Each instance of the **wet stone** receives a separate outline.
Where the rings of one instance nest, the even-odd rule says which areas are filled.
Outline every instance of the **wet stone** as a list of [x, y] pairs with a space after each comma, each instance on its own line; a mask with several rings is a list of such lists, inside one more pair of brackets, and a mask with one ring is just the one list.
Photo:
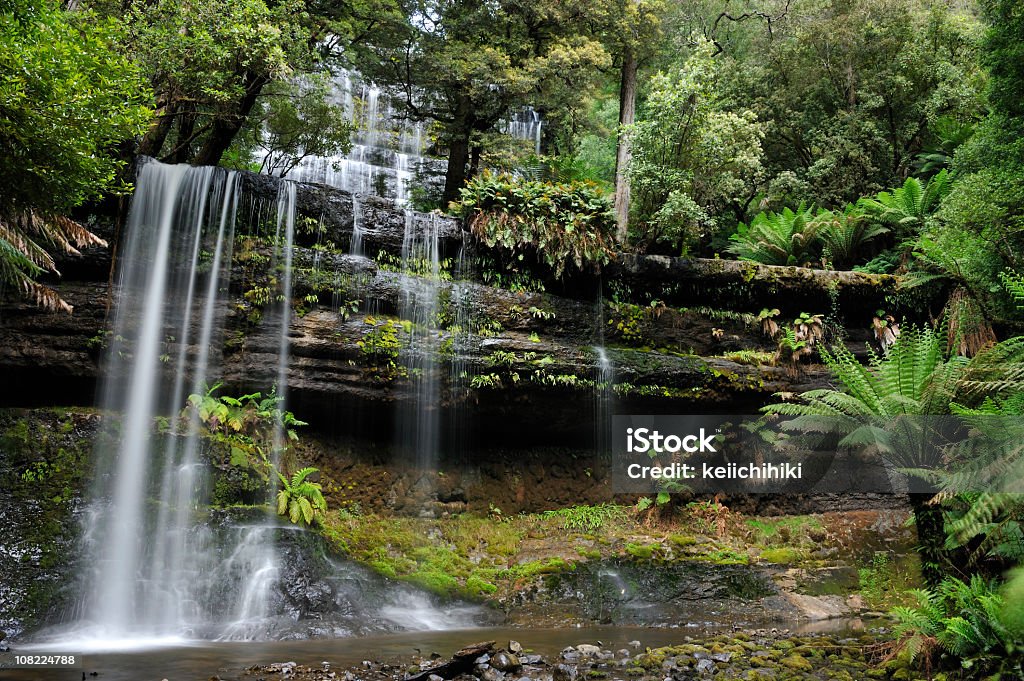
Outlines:
[[715, 669], [715, 663], [710, 659], [707, 658], [703, 659], [698, 659], [695, 669], [698, 673], [705, 674], [713, 673]]
[[500, 671], [493, 667], [489, 667], [480, 674], [481, 681], [502, 681], [505, 675]]
[[559, 664], [554, 668], [552, 677], [553, 681], [577, 681], [579, 674], [577, 667], [575, 665]]
[[500, 671], [505, 672], [511, 671], [517, 669], [521, 666], [519, 659], [515, 655], [504, 652], [498, 652], [493, 657], [490, 663], [492, 667]]

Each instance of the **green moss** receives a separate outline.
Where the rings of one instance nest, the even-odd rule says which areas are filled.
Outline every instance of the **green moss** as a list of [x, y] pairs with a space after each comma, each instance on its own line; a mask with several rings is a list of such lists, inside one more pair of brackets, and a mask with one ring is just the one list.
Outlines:
[[799, 655], [793, 654], [781, 659], [780, 664], [790, 669], [797, 671], [811, 671], [814, 669], [814, 665], [807, 659]]
[[627, 542], [625, 546], [625, 550], [628, 555], [641, 560], [650, 560], [654, 557], [655, 549], [660, 545], [654, 544], [644, 545]]
[[425, 589], [440, 595], [447, 596], [454, 595], [459, 589], [459, 583], [455, 578], [445, 572], [437, 571], [428, 571], [424, 572], [414, 572], [402, 578]]
[[689, 535], [673, 534], [668, 537], [669, 542], [675, 546], [680, 547], [685, 547], [697, 544], [697, 541], [695, 537]]
[[782, 564], [790, 564], [798, 562], [806, 558], [806, 552], [799, 549], [782, 547], [784, 548], [774, 548], [761, 551], [760, 556], [761, 560], [769, 563]]

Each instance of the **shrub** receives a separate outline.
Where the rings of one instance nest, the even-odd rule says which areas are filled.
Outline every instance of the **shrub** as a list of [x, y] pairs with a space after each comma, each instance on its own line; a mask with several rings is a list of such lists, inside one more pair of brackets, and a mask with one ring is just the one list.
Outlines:
[[599, 267], [608, 261], [612, 254], [616, 224], [610, 200], [591, 182], [556, 183], [518, 180], [507, 176], [485, 173], [471, 181], [461, 191], [461, 200], [452, 204], [453, 211], [466, 219], [471, 232], [488, 247], [496, 249], [508, 260], [529, 253], [554, 271], [556, 278], [563, 275], [566, 262], [572, 262], [579, 271], [589, 267]]

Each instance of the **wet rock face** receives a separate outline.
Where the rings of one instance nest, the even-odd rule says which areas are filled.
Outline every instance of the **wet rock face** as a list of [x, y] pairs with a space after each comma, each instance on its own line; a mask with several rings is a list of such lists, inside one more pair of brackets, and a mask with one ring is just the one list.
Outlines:
[[[861, 307], [876, 308], [891, 282], [861, 274], [759, 266], [748, 263], [623, 255], [605, 271], [604, 285], [628, 291], [638, 305], [617, 314], [595, 303], [598, 281], [548, 283], [562, 295], [514, 292], [482, 284], [469, 256], [465, 280], [441, 282], [437, 292], [440, 321], [437, 347], [409, 347], [408, 354], [436, 353], [441, 409], [472, 407], [487, 433], [509, 420], [520, 422], [505, 432], [568, 432], [578, 440], [582, 399], [593, 400], [593, 385], [600, 377], [594, 345], [623, 346], [607, 351], [617, 384], [631, 384], [641, 389], [617, 391], [617, 404], [623, 412], [753, 411], [777, 392], [796, 392], [822, 386], [828, 375], [819, 367], [809, 366], [800, 371], [765, 365], [776, 344], [764, 336], [750, 314], [765, 306], [824, 313], [834, 303], [855, 329], [870, 324]], [[408, 223], [416, 233], [437, 228], [443, 259], [475, 248], [457, 220], [434, 214], [408, 214], [386, 199], [358, 197], [324, 185], [297, 185], [298, 221], [323, 225], [323, 231], [297, 229], [296, 239], [289, 389], [299, 403], [334, 405], [316, 418], [364, 405], [388, 405], [406, 400], [416, 393], [415, 379], [382, 374], [359, 347], [375, 324], [349, 307], [373, 308], [375, 316], [397, 314], [410, 277], [385, 269], [370, 258], [346, 255], [356, 221], [362, 227], [366, 254], [400, 254]], [[9, 404], [91, 404], [106, 345], [109, 314], [114, 304], [106, 284], [110, 250], [99, 249], [66, 268], [82, 280], [61, 282], [58, 290], [77, 308], [74, 315], [46, 313], [8, 295], [0, 315], [0, 372], [24, 388], [17, 394], [0, 397]], [[253, 324], [245, 296], [255, 274], [236, 262], [230, 299], [224, 303], [229, 337], [224, 339], [224, 376], [228, 385], [263, 388], [275, 378], [277, 332], [269, 318]], [[245, 195], [258, 203], [275, 206], [280, 179], [242, 172]], [[460, 374], [489, 377], [485, 384], [469, 390], [455, 379]], [[515, 380], [535, 376], [538, 361], [548, 362], [538, 380]], [[864, 334], [852, 333], [849, 340], [860, 350]], [[741, 361], [725, 358], [736, 352], [754, 353]], [[652, 314], [648, 302], [655, 298], [665, 303]], [[312, 249], [313, 244], [331, 243], [337, 250]], [[56, 380], [62, 388], [57, 395], [47, 388]], [[833, 302], [825, 292], [836, 291]]]
[[81, 490], [85, 487], [94, 438], [99, 426], [99, 417], [91, 414], [64, 414], [54, 411], [32, 411], [13, 410], [0, 412], [0, 529], [0, 631], [15, 639], [26, 629], [53, 621], [71, 601], [74, 577], [82, 570], [76, 545], [83, 506]]
[[[654, 626], [687, 624], [704, 625], [711, 621], [728, 621], [746, 625], [761, 624], [782, 617], [795, 617], [798, 611], [782, 597], [769, 572], [760, 567], [738, 564], [717, 564], [700, 561], [661, 563], [617, 558], [579, 563], [574, 570], [547, 576], [539, 587], [518, 592], [505, 607], [512, 621], [525, 621], [543, 611], [567, 621], [587, 621], [605, 624]], [[582, 655], [596, 654], [590, 648], [578, 652]]]

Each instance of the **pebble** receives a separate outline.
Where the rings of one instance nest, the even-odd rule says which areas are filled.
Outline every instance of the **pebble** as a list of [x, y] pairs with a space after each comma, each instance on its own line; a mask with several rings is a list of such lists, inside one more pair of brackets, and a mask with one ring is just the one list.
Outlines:
[[489, 666], [480, 675], [481, 681], [502, 681], [505, 675], [501, 671]]
[[506, 672], [518, 669], [521, 665], [519, 660], [515, 655], [500, 651], [493, 656], [491, 662], [491, 666], [499, 671]]
[[577, 667], [575, 665], [559, 664], [554, 668], [552, 677], [553, 681], [577, 681], [579, 674]]
[[519, 642], [514, 640], [510, 640], [508, 644], [508, 650], [512, 653], [517, 654], [523, 652], [523, 647]]
[[708, 659], [700, 659], [696, 664], [695, 668], [698, 673], [712, 673], [715, 669], [715, 664], [712, 660]]

